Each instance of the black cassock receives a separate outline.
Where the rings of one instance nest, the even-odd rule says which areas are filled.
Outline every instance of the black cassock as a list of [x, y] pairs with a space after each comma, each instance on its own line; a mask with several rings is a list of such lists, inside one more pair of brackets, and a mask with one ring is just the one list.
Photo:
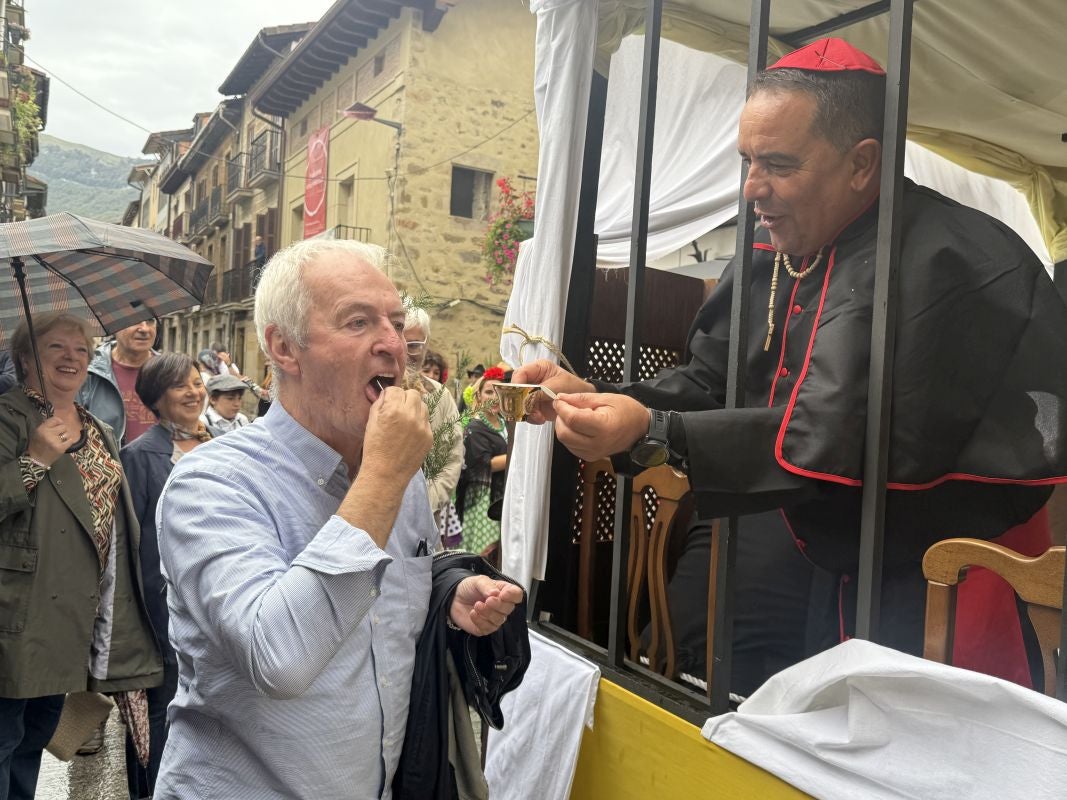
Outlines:
[[[1051, 484], [1067, 480], [1067, 309], [1039, 260], [1013, 231], [990, 217], [909, 181], [905, 189], [897, 339], [893, 383], [886, 545], [887, 563], [918, 559], [931, 542], [959, 534], [990, 538], [1029, 518], [1046, 501]], [[621, 388], [650, 407], [682, 411], [690, 462], [689, 475], [702, 517], [784, 508], [797, 535], [807, 541], [809, 558], [834, 570], [854, 567], [858, 550], [859, 504], [867, 397], [877, 209], [874, 205], [843, 230], [819, 267], [799, 281], [780, 272], [771, 348], [763, 351], [774, 252], [761, 230], [755, 247], [749, 324], [747, 408], [724, 410], [733, 265], [695, 319], [689, 338], [690, 361], [651, 380]]]
[[[909, 181], [904, 192], [898, 316], [891, 413], [890, 486], [886, 501], [885, 556], [887, 568], [915, 568], [930, 543], [953, 536], [994, 537], [1030, 518], [1047, 500], [1053, 483], [1067, 480], [1067, 310], [1039, 259], [1011, 229], [986, 215]], [[798, 281], [781, 269], [776, 295], [774, 335], [766, 352], [767, 307], [775, 254], [764, 230], [756, 234], [749, 316], [747, 408], [725, 410], [729, 319], [735, 269], [732, 263], [693, 323], [688, 344], [689, 361], [650, 380], [617, 388], [650, 407], [683, 412], [690, 478], [700, 516], [710, 518], [778, 510], [812, 562], [836, 574], [854, 571], [857, 559], [877, 224], [876, 203], [844, 228], [812, 272]], [[809, 263], [796, 258], [793, 269], [801, 272]]]

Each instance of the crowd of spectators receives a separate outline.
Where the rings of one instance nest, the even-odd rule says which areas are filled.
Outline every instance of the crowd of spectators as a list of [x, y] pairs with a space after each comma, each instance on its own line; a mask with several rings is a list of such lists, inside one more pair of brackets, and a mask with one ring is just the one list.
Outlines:
[[[43, 750], [55, 732], [67, 694], [101, 692], [114, 698], [127, 731], [126, 772], [131, 799], [152, 797], [168, 733], [167, 710], [178, 688], [178, 656], [170, 640], [166, 581], [157, 536], [157, 506], [173, 467], [194, 448], [247, 426], [270, 410], [272, 377], [269, 368], [260, 384], [243, 374], [222, 342], [213, 342], [194, 356], [160, 351], [158, 320], [144, 320], [97, 344], [86, 321], [67, 312], [36, 315], [33, 341], [25, 324], [14, 332], [0, 362], [0, 526], [13, 536], [21, 530], [28, 546], [19, 550], [34, 566], [0, 585], [0, 630], [50, 630], [49, 647], [16, 646], [4, 650], [0, 670], [0, 756], [4, 796], [32, 799]], [[487, 517], [490, 481], [484, 428], [496, 415], [492, 382], [470, 370], [479, 400], [461, 414], [450, 389], [446, 359], [429, 349], [430, 317], [421, 309], [408, 310], [404, 334], [407, 352], [406, 387], [418, 389], [427, 405], [435, 441], [423, 465], [430, 505], [445, 544], [485, 550], [499, 538], [499, 525]], [[504, 441], [496, 433], [490, 470], [502, 476]], [[102, 723], [77, 752], [84, 755], [101, 749]]]

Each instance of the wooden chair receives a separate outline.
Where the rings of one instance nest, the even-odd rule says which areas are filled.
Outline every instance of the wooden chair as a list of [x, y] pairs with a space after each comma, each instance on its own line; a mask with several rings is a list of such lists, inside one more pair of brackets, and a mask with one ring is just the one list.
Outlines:
[[[647, 586], [651, 616], [649, 646], [646, 653], [650, 668], [673, 679], [677, 677], [675, 645], [668, 598], [668, 557], [677, 512], [691, 490], [685, 474], [665, 465], [645, 470], [633, 479], [629, 554], [627, 575], [628, 601], [627, 625], [630, 642], [630, 658], [637, 662], [642, 648], [638, 620], [641, 598]], [[656, 501], [650, 523], [646, 519], [644, 495], [649, 488], [655, 493]]]
[[1063, 610], [1065, 547], [1055, 545], [1039, 557], [1025, 557], [1000, 545], [981, 540], [957, 538], [938, 542], [929, 548], [923, 559], [923, 569], [928, 585], [925, 626], [924, 657], [940, 663], [951, 663], [953, 648], [958, 583], [970, 565], [984, 567], [1002, 577], [1025, 603], [1039, 641], [1043, 665], [1045, 695], [1054, 696], [1056, 683], [1056, 650], [1060, 645], [1061, 622]]
[[[637, 661], [642, 653], [639, 620], [642, 597], [648, 594], [651, 617], [651, 641], [646, 654], [651, 669], [676, 678], [676, 653], [667, 592], [669, 559], [674, 522], [689, 493], [688, 479], [667, 465], [644, 471], [633, 479], [631, 509], [629, 553], [627, 571], [627, 630], [630, 642], [629, 653], [631, 659]], [[592, 639], [595, 591], [596, 533], [597, 500], [605, 477], [616, 477], [610, 460], [604, 459], [583, 464], [582, 501], [579, 532], [578, 605], [577, 631], [583, 638]], [[648, 488], [655, 493], [657, 501], [651, 520], [646, 519], [644, 495]]]

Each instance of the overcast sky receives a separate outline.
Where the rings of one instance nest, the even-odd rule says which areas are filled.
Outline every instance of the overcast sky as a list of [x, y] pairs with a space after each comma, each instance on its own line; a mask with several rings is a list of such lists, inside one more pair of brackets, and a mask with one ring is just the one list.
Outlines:
[[[52, 75], [46, 133], [124, 156], [138, 156], [150, 132], [189, 127], [195, 112], [212, 110], [222, 98], [216, 91], [261, 27], [314, 21], [333, 4], [330, 0], [88, 0], [25, 0], [27, 26], [32, 34], [25, 46], [28, 63]], [[93, 100], [137, 124], [132, 125], [113, 116], [63, 85], [60, 78]]]

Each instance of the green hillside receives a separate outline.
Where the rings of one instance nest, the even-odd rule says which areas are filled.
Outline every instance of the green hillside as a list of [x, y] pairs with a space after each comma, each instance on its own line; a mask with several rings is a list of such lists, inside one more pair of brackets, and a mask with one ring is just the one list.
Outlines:
[[42, 134], [39, 153], [28, 173], [48, 183], [47, 213], [66, 211], [109, 222], [119, 222], [130, 201], [137, 198], [138, 192], [125, 183], [131, 168], [144, 160], [117, 156], [85, 146]]

